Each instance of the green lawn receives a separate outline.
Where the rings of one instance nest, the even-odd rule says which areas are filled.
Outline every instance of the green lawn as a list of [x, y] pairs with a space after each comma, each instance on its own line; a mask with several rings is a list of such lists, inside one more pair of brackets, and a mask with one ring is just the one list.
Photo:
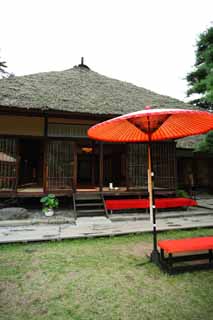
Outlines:
[[[0, 319], [9, 320], [38, 320], [42, 319], [49, 320], [59, 319], [92, 320], [123, 320], [130, 319], [135, 320], [154, 319], [165, 320], [169, 319], [174, 320], [213, 320], [213, 271], [203, 271], [172, 276], [163, 273], [154, 265], [148, 261], [146, 254], [150, 252], [152, 245], [152, 238], [150, 234], [131, 236], [55, 242], [24, 244], [4, 245], [0, 246]], [[212, 235], [213, 229], [199, 229], [201, 230], [160, 233], [158, 238], [177, 238], [189, 236]]]

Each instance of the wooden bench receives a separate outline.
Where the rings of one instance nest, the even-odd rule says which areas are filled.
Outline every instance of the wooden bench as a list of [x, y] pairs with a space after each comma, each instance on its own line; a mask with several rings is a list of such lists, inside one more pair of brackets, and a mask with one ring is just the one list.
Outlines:
[[[162, 240], [158, 241], [158, 246], [160, 249], [160, 265], [162, 269], [172, 274], [183, 271], [188, 271], [200, 269], [206, 269], [213, 268], [213, 256], [212, 252], [213, 248], [213, 236], [207, 237], [188, 238], [175, 240]], [[207, 260], [204, 264], [203, 260]], [[179, 264], [183, 262], [185, 264]]]
[[[114, 210], [135, 209], [148, 209], [149, 207], [149, 199], [111, 199], [109, 200], [105, 200], [106, 209], [111, 211], [111, 214]], [[190, 198], [156, 198], [155, 200], [155, 204], [156, 208], [173, 208], [182, 207], [197, 206], [197, 201]]]

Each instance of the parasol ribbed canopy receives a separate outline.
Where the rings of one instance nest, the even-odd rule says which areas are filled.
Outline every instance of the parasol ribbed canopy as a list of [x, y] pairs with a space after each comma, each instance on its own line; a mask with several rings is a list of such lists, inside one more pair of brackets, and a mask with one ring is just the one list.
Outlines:
[[94, 126], [88, 130], [88, 136], [93, 139], [109, 142], [145, 142], [150, 140], [157, 141], [182, 138], [188, 136], [201, 134], [213, 129], [213, 115], [210, 113], [205, 111], [182, 109], [151, 109], [150, 107], [146, 107], [146, 109], [138, 112], [131, 113], [105, 121]]

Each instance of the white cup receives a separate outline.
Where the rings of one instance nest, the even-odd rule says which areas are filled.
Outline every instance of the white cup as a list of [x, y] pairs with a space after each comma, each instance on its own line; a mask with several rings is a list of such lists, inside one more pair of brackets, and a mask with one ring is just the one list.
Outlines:
[[113, 189], [113, 183], [109, 183], [109, 189]]

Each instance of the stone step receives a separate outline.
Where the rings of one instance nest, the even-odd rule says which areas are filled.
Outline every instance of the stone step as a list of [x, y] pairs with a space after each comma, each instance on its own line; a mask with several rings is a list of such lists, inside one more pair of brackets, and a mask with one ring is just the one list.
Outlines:
[[93, 217], [97, 216], [97, 217], [101, 216], [105, 216], [105, 212], [104, 210], [100, 210], [96, 209], [94, 210], [78, 210], [77, 213], [77, 218], [82, 217]]
[[78, 200], [94, 200], [98, 199], [101, 200], [101, 195], [99, 194], [93, 193], [95, 194], [91, 193], [93, 194], [76, 193], [75, 195], [75, 199]]
[[76, 213], [76, 217], [82, 217], [86, 216], [86, 217], [98, 215], [96, 216], [105, 216], [106, 214], [102, 196], [100, 193], [76, 193], [74, 196], [74, 201]]
[[97, 208], [95, 209], [82, 209], [78, 210], [78, 213], [95, 213], [104, 212], [105, 213], [104, 209], [102, 208]]
[[103, 202], [98, 202], [100, 203], [96, 202], [89, 202], [79, 203], [80, 202], [76, 203], [76, 207], [87, 207], [102, 206], [103, 208]]

